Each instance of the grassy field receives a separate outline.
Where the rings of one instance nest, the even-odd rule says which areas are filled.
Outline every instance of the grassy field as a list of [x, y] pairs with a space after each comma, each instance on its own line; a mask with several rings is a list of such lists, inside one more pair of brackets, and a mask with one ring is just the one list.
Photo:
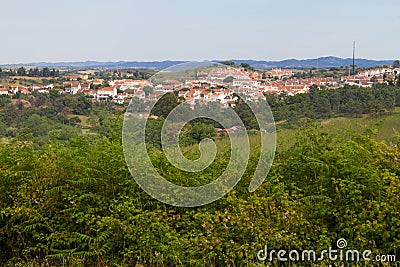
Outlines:
[[53, 77], [39, 77], [19, 76], [12, 76], [12, 77], [0, 79], [0, 85], [3, 86], [30, 86], [34, 85], [37, 86], [41, 86], [49, 84], [49, 80], [56, 79], [58, 78]]
[[[363, 134], [364, 133], [371, 133], [371, 131], [375, 133], [373, 137], [378, 141], [383, 141], [389, 144], [393, 143], [395, 139], [395, 135], [400, 132], [400, 107], [387, 116], [377, 118], [366, 116], [359, 118], [340, 117], [323, 120], [315, 122], [316, 127], [319, 127], [321, 131], [328, 133], [330, 135], [344, 137], [357, 133]], [[300, 128], [286, 128], [281, 124], [277, 123], [276, 127], [277, 129], [277, 143], [276, 145], [277, 151], [288, 148], [295, 143], [296, 139], [299, 135]], [[228, 149], [230, 147], [228, 138], [221, 138], [216, 141], [217, 147], [224, 150]], [[251, 148], [253, 149], [261, 143], [258, 135], [250, 135], [249, 139]], [[193, 153], [193, 151], [198, 151], [197, 146], [186, 148], [188, 152]]]
[[384, 141], [388, 143], [394, 142], [393, 141], [396, 135], [399, 135], [400, 129], [400, 109], [398, 108], [395, 112], [386, 118], [383, 122], [377, 135], [377, 140], [380, 141]]
[[[329, 134], [343, 136], [349, 135], [353, 133], [365, 133], [368, 131], [375, 130], [376, 132], [375, 138], [379, 141], [384, 141], [387, 143], [393, 142], [396, 134], [400, 133], [400, 108], [398, 108], [388, 116], [385, 116], [376, 118], [368, 116], [364, 116], [360, 118], [355, 118], [341, 117], [322, 120], [315, 123], [322, 128], [321, 129]], [[292, 144], [298, 134], [299, 129], [290, 129], [282, 127], [278, 123], [277, 127], [278, 136], [278, 145], [283, 145], [283, 146]]]
[[5, 87], [9, 85], [9, 83], [7, 79], [2, 78], [1, 80], [0, 78], [0, 86]]
[[68, 119], [71, 119], [73, 117], [78, 117], [81, 121], [80, 125], [81, 125], [82, 128], [90, 128], [92, 126], [89, 121], [89, 116], [82, 115], [68, 114], [66, 115]]

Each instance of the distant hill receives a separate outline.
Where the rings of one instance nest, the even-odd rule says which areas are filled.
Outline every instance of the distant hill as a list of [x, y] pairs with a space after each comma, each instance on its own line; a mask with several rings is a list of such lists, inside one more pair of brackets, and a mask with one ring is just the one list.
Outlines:
[[[238, 64], [245, 62], [256, 68], [263, 69], [267, 69], [279, 67], [280, 68], [290, 68], [307, 69], [315, 67], [316, 68], [324, 68], [333, 67], [350, 66], [352, 63], [352, 58], [342, 58], [330, 56], [328, 57], [323, 57], [312, 59], [306, 59], [302, 60], [294, 59], [290, 59], [279, 61], [267, 61], [245, 60], [231, 60]], [[355, 60], [355, 65], [359, 67], [372, 67], [384, 65], [392, 65], [394, 60], [373, 60], [357, 58]]]
[[88, 68], [100, 69], [102, 68], [106, 69], [113, 68], [145, 68], [162, 69], [178, 64], [186, 62], [184, 61], [172, 61], [168, 60], [166, 61], [154, 61], [150, 62], [138, 61], [130, 61], [104, 62], [94, 61], [72, 62], [36, 62], [20, 64], [4, 64], [0, 66], [11, 66], [9, 67], [18, 66], [27, 66], [48, 67], [56, 67], [75, 68], [79, 69]]
[[[119, 68], [149, 68], [159, 70], [178, 64], [184, 63], [189, 61], [178, 61], [169, 60], [165, 61], [154, 61], [150, 62], [140, 61], [129, 61], [107, 62], [90, 61], [80, 62], [39, 62], [23, 64], [4, 64], [0, 66], [8, 66], [12, 67], [19, 66], [56, 67], [75, 68], [79, 69], [90, 68], [102, 68], [106, 69]], [[351, 58], [342, 58], [330, 56], [328, 57], [323, 57], [311, 59], [297, 60], [299, 59], [290, 59], [279, 61], [245, 60], [229, 60], [239, 64], [245, 62], [258, 69], [285, 68], [305, 69], [314, 68], [323, 68], [334, 67], [349, 66], [353, 63]], [[372, 67], [386, 65], [392, 65], [394, 60], [374, 60], [357, 58], [355, 61], [356, 66], [361, 67]], [[223, 60], [214, 60], [218, 62]]]

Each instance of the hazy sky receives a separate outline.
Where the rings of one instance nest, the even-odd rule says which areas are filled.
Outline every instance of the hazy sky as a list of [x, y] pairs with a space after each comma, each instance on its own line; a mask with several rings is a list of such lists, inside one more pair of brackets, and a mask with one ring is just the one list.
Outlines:
[[400, 59], [400, 0], [375, 1], [367, 0], [304, 1], [288, 0], [284, 1], [256, 0], [239, 1], [235, 0], [204, 0], [200, 1], [184, 0], [115, 0], [111, 1], [99, 0], [26, 0], [6, 1], [2, 0], [0, 16], [0, 64], [45, 61], [73, 61], [166, 60], [245, 59], [278, 60], [290, 58], [300, 59], [331, 55], [342, 57], [350, 57], [352, 52], [352, 41], [356, 41], [356, 56], [373, 59]]

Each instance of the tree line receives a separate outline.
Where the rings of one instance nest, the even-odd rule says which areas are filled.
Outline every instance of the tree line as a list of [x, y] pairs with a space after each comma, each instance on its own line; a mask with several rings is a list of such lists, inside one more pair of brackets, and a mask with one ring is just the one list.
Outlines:
[[16, 70], [11, 70], [7, 73], [11, 76], [17, 75], [19, 76], [38, 77], [58, 77], [60, 76], [60, 72], [54, 68], [52, 69], [47, 68], [49, 67], [45, 67], [41, 69], [38, 68], [38, 67], [26, 69], [22, 66], [15, 71]]
[[285, 93], [278, 95], [266, 95], [267, 100], [273, 112], [276, 121], [285, 121], [292, 125], [299, 123], [302, 118], [318, 119], [322, 119], [341, 116], [359, 117], [365, 114], [373, 116], [382, 116], [392, 111], [396, 107], [400, 107], [400, 86], [380, 84], [376, 84], [371, 88], [363, 88], [356, 86], [352, 86], [346, 85], [342, 88], [333, 90], [321, 89], [316, 86], [311, 86], [308, 94], [299, 94], [292, 96]]

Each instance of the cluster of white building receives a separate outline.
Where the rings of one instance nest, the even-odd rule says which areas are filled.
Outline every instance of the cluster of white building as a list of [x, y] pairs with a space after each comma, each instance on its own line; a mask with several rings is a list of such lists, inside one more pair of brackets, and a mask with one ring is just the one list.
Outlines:
[[178, 97], [193, 106], [197, 103], [218, 102], [225, 106], [234, 104], [237, 99], [235, 94], [242, 94], [251, 99], [258, 99], [266, 93], [278, 94], [284, 92], [290, 95], [307, 92], [312, 85], [322, 86], [337, 88], [345, 84], [371, 87], [375, 82], [384, 83], [390, 78], [396, 77], [400, 72], [400, 68], [379, 68], [363, 71], [354, 76], [342, 76], [340, 80], [332, 77], [300, 79], [293, 77], [294, 73], [290, 70], [274, 69], [261, 73], [253, 71], [246, 71], [240, 68], [224, 67], [216, 67], [207, 71], [198, 71], [193, 77], [176, 80], [172, 79], [166, 79], [154, 84], [148, 80], [121, 79], [108, 81], [100, 79], [85, 80], [81, 82], [74, 76], [68, 76], [70, 80], [60, 85], [34, 86], [12, 86], [8, 88], [0, 88], [0, 95], [21, 93], [28, 94], [35, 91], [41, 93], [49, 93], [50, 89], [55, 89], [62, 93], [77, 94], [82, 93], [90, 97], [95, 101], [110, 100], [119, 104], [129, 103], [130, 99], [135, 97], [144, 101], [156, 100], [162, 95], [168, 92], [178, 92]]

